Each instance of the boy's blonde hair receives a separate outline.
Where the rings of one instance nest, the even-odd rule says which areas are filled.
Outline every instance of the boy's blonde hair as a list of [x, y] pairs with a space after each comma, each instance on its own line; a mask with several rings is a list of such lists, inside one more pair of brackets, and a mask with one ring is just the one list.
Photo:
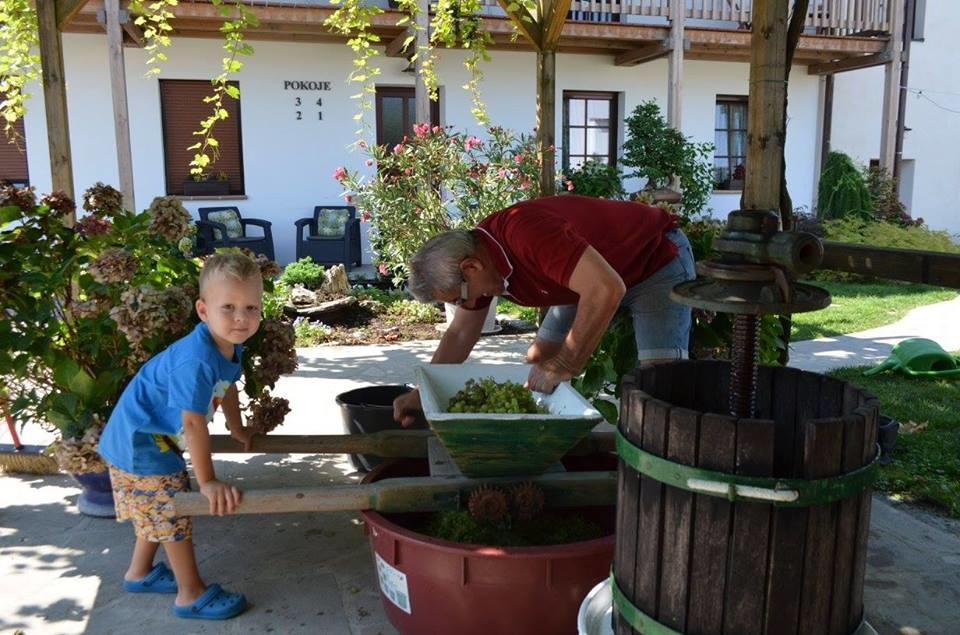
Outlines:
[[255, 279], [262, 281], [262, 277], [260, 269], [256, 262], [247, 256], [239, 253], [217, 253], [206, 259], [199, 276], [199, 289], [201, 296], [207, 284], [219, 276], [227, 276], [240, 281]]

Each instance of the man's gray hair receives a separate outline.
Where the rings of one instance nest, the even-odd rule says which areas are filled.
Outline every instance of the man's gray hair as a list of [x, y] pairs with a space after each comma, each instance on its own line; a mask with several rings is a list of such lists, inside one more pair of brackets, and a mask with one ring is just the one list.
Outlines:
[[448, 230], [428, 240], [414, 255], [409, 264], [409, 288], [414, 297], [421, 302], [427, 303], [434, 302], [437, 293], [458, 289], [463, 278], [460, 265], [463, 260], [474, 255], [478, 246], [476, 237], [469, 230]]

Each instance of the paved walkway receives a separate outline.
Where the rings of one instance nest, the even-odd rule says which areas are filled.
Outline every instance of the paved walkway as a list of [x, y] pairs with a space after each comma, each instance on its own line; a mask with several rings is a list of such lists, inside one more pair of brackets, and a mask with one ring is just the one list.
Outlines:
[[[207, 580], [244, 591], [254, 604], [247, 614], [226, 624], [186, 623], [169, 616], [170, 597], [124, 595], [119, 584], [132, 547], [129, 527], [109, 521], [82, 517], [75, 508], [76, 488], [70, 476], [0, 476], [0, 634], [22, 629], [29, 635], [48, 633], [126, 634], [140, 632], [201, 633], [305, 633], [329, 635], [395, 635], [380, 605], [376, 577], [366, 539], [353, 513], [268, 515], [196, 519], [195, 531], [200, 568]], [[960, 535], [957, 524], [927, 519], [875, 497], [865, 597], [869, 619], [882, 635], [901, 633], [954, 634], [960, 621]], [[300, 349], [300, 370], [280, 383], [277, 392], [291, 400], [293, 411], [282, 428], [285, 434], [336, 434], [342, 431], [339, 409], [332, 398], [340, 392], [363, 385], [412, 382], [414, 365], [428, 361], [436, 342], [408, 342], [401, 345]], [[954, 326], [960, 314], [959, 300], [915, 310], [898, 324], [833, 340], [796, 343], [793, 354], [794, 365], [813, 370], [869, 362], [884, 357], [895, 339], [919, 335], [939, 340], [948, 350], [960, 350], [960, 330]], [[220, 455], [215, 462], [218, 475], [248, 489], [290, 485], [353, 482], [358, 479], [343, 456]], [[521, 336], [482, 338], [473, 358], [489, 363], [520, 362], [530, 338]], [[45, 436], [32, 430], [27, 441], [42, 442]]]

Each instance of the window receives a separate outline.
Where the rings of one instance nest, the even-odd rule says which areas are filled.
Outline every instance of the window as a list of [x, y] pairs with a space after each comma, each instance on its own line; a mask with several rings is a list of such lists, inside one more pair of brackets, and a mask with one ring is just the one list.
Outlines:
[[562, 163], [564, 169], [577, 168], [589, 159], [615, 166], [617, 153], [617, 97], [615, 93], [588, 92], [563, 92], [563, 144]]
[[29, 185], [28, 164], [26, 150], [25, 130], [22, 117], [14, 125], [17, 137], [13, 142], [6, 137], [5, 133], [0, 128], [0, 184], [10, 184], [23, 187]]
[[924, 41], [926, 4], [926, 0], [916, 0], [913, 9], [914, 13], [913, 18], [913, 27], [911, 37], [913, 41]]
[[[403, 137], [412, 135], [412, 128], [416, 121], [415, 89], [411, 87], [376, 87], [376, 141], [378, 145], [387, 145], [389, 149], [402, 142]], [[430, 117], [432, 125], [439, 125], [439, 101], [430, 101]]]
[[[202, 100], [212, 93], [211, 82], [203, 80], [160, 80], [160, 90], [166, 188], [167, 195], [185, 195], [184, 184], [191, 179], [189, 164], [196, 151], [186, 149], [197, 142], [198, 137], [192, 133], [199, 129], [201, 121], [210, 115], [211, 105]], [[215, 125], [213, 135], [219, 143], [219, 158], [208, 169], [210, 179], [223, 184], [223, 190], [209, 193], [235, 195], [244, 195], [244, 177], [242, 155], [241, 122], [240, 101], [227, 97], [222, 102], [229, 116]], [[239, 87], [238, 82], [229, 82], [235, 86]]]
[[714, 164], [715, 190], [742, 190], [744, 181], [747, 146], [747, 111], [748, 103], [746, 97], [717, 97], [715, 113], [715, 147]]

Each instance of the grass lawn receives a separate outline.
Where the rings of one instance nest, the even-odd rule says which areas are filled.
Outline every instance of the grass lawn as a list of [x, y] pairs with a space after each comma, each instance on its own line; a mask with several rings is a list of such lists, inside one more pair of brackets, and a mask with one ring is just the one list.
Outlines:
[[865, 367], [834, 370], [829, 375], [847, 380], [876, 394], [881, 403], [881, 412], [900, 421], [901, 426], [891, 463], [883, 467], [876, 488], [907, 500], [933, 503], [944, 508], [953, 517], [960, 518], [960, 379], [919, 379], [895, 373], [869, 377], [862, 376]]
[[958, 294], [955, 290], [911, 284], [901, 284], [886, 282], [866, 282], [814, 281], [813, 284], [827, 289], [833, 297], [833, 303], [824, 310], [794, 315], [791, 341], [799, 341], [858, 332], [892, 323], [900, 319], [912, 308], [952, 299]]

